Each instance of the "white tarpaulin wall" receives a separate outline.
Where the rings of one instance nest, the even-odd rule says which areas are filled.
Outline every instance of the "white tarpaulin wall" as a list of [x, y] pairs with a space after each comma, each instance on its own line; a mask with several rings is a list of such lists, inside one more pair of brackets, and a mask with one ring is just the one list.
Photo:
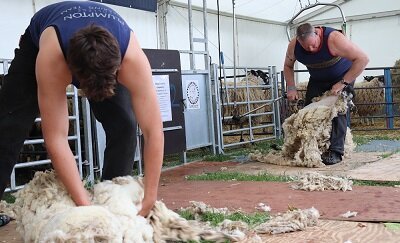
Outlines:
[[[285, 30], [285, 22], [301, 9], [299, 0], [235, 0], [237, 20], [237, 65], [244, 66], [257, 66], [276, 65], [278, 70], [282, 70], [286, 47], [288, 43]], [[396, 0], [367, 1], [363, 0], [340, 0], [336, 1], [328, 0], [320, 2], [336, 3], [340, 5], [347, 19], [347, 35], [365, 51], [370, 57], [369, 67], [376, 66], [392, 66], [395, 60], [400, 59], [400, 46], [397, 42], [400, 38], [400, 1]], [[0, 18], [1, 39], [0, 44], [0, 58], [14, 58], [13, 50], [17, 46], [20, 34], [22, 34], [34, 12], [47, 5], [59, 1], [55, 0], [0, 0], [0, 7], [2, 11]], [[156, 14], [144, 11], [109, 5], [122, 15], [137, 34], [142, 47], [149, 48], [158, 48], [159, 46]], [[169, 49], [175, 49], [184, 50], [189, 49], [188, 24], [187, 10], [182, 5], [187, 0], [171, 1], [167, 14], [167, 32]], [[220, 39], [221, 49], [224, 53], [226, 65], [233, 65], [232, 16], [232, 1], [220, 0], [220, 10], [225, 13], [220, 18]], [[327, 10], [323, 8], [305, 12], [297, 19], [311, 21], [318, 24], [326, 24], [330, 26], [339, 27], [340, 15], [336, 9]], [[218, 64], [218, 40], [216, 6], [216, 0], [206, 3], [210, 10], [208, 17], [209, 47], [212, 61]], [[202, 30], [202, 17], [200, 11], [193, 11], [193, 22], [195, 27], [194, 36]], [[192, 0], [193, 5], [200, 4], [202, 0]], [[302, 0], [303, 8], [309, 0]], [[182, 60], [184, 66], [187, 60]], [[310, 0], [311, 4], [316, 2]], [[304, 68], [299, 64], [300, 69]]]
[[[18, 43], [20, 35], [21, 35], [29, 24], [31, 18], [35, 12], [47, 5], [58, 2], [62, 2], [59, 0], [15, 0], [11, 1], [7, 0], [0, 0], [0, 8], [2, 12], [0, 15], [0, 29], [1, 33], [0, 50], [0, 58], [9, 58], [11, 59], [15, 56], [13, 52]], [[157, 48], [157, 31], [156, 22], [157, 22], [155, 13], [112, 5], [107, 5], [115, 10], [122, 16], [135, 32], [140, 40], [141, 46], [144, 48]]]

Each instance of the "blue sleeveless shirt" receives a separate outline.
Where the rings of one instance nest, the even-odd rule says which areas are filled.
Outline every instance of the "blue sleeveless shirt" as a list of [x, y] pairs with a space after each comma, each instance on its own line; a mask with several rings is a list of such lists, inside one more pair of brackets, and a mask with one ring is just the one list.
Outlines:
[[[120, 47], [121, 57], [123, 58], [127, 49], [130, 37], [131, 29], [122, 18], [120, 15], [110, 8], [102, 4], [89, 1], [65, 1], [46, 6], [38, 11], [32, 18], [27, 30], [29, 30], [34, 44], [39, 48], [39, 40], [42, 33], [46, 28], [51, 26], [55, 28], [62, 51], [65, 57], [69, 47], [69, 41], [76, 31], [89, 25], [94, 24], [102, 27], [108, 30], [116, 39]], [[75, 86], [79, 86], [79, 82], [73, 77], [73, 83]]]
[[320, 50], [315, 53], [308, 52], [302, 47], [298, 41], [296, 43], [294, 53], [297, 60], [302, 63], [306, 66], [310, 74], [310, 79], [318, 81], [334, 81], [342, 79], [345, 73], [351, 68], [352, 62], [348, 59], [336, 56], [331, 55], [328, 45], [328, 38], [331, 32], [338, 30], [328, 27], [322, 27], [323, 37]]

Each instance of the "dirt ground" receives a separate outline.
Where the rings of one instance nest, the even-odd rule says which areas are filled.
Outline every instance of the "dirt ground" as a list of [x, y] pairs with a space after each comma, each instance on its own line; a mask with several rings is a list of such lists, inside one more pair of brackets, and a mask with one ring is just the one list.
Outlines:
[[[313, 207], [317, 208], [322, 216], [318, 226], [312, 227], [304, 231], [272, 236], [268, 235], [261, 236], [264, 242], [344, 242], [400, 242], [400, 230], [391, 230], [385, 227], [381, 222], [400, 222], [400, 188], [394, 187], [366, 186], [353, 186], [353, 191], [333, 191], [311, 192], [295, 190], [290, 189], [290, 184], [281, 182], [253, 182], [231, 181], [187, 181], [184, 176], [222, 170], [227, 171], [237, 171], [255, 174], [262, 172], [277, 174], [295, 175], [306, 171], [318, 171], [326, 174], [351, 176], [356, 171], [375, 164], [387, 161], [400, 161], [400, 157], [381, 158], [381, 153], [355, 153], [351, 158], [337, 165], [315, 169], [284, 167], [254, 162], [194, 162], [175, 168], [167, 170], [162, 173], [159, 190], [159, 198], [171, 209], [177, 209], [188, 206], [190, 201], [202, 201], [214, 207], [227, 207], [231, 209], [240, 209], [247, 212], [255, 212], [257, 204], [261, 202], [268, 205], [272, 208], [271, 214], [285, 212], [289, 206], [303, 209]], [[13, 222], [8, 225], [0, 228], [0, 242], [19, 243], [23, 242], [15, 230], [16, 226]], [[339, 216], [348, 211], [358, 212], [356, 217], [346, 219]], [[391, 172], [396, 172], [391, 178], [395, 178], [400, 171], [396, 168], [391, 168]], [[380, 171], [371, 171], [376, 174], [380, 174]]]

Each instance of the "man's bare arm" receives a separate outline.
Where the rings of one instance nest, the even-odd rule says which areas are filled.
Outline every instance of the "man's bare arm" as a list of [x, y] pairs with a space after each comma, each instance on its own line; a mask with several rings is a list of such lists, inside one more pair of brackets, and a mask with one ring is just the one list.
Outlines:
[[145, 193], [142, 205], [143, 207], [139, 214], [143, 216], [147, 215], [153, 206], [157, 197], [158, 186], [163, 159], [164, 143], [163, 129], [160, 110], [156, 93], [152, 79], [152, 75], [150, 65], [147, 58], [141, 48], [133, 33], [132, 33], [128, 49], [123, 60], [119, 74], [119, 79], [120, 83], [127, 87], [131, 94], [132, 98], [132, 103], [137, 120], [144, 136], [145, 187]]
[[294, 38], [288, 45], [284, 63], [284, 69], [283, 71], [287, 86], [287, 95], [289, 100], [293, 100], [298, 99], [298, 95], [296, 89], [295, 90], [294, 73], [294, 64], [296, 60], [294, 53], [294, 49], [296, 41]]
[[349, 82], [354, 80], [362, 73], [369, 61], [367, 54], [361, 50], [358, 46], [353, 43], [340, 32], [335, 31], [331, 33], [329, 37], [328, 42], [329, 49], [332, 55], [347, 58], [353, 62], [351, 67], [347, 73], [345, 74], [343, 79]]
[[42, 122], [42, 128], [47, 150], [50, 155], [54, 169], [74, 201], [78, 205], [86, 205], [90, 204], [87, 193], [83, 186], [77, 169], [76, 162], [68, 143], [68, 129], [69, 125], [67, 104], [66, 99], [66, 87], [71, 80], [71, 76], [59, 45], [55, 31], [51, 26], [43, 32], [40, 39], [39, 47], [39, 51], [36, 64], [36, 74], [38, 82], [38, 99]]

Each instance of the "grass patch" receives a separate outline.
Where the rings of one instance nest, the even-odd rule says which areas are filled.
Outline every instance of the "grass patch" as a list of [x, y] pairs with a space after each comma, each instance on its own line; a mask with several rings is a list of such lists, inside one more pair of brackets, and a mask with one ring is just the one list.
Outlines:
[[[264, 181], [285, 182], [289, 182], [293, 180], [290, 177], [286, 176], [281, 176], [273, 175], [265, 173], [261, 173], [256, 175], [252, 175], [238, 172], [229, 172], [220, 171], [216, 172], [212, 172], [198, 175], [190, 175], [185, 178], [188, 180], [196, 180], [219, 181]], [[400, 181], [383, 181], [361, 180], [353, 180], [353, 184], [359, 186], [378, 186], [393, 187], [396, 185], [400, 185]]]
[[[201, 215], [199, 220], [203, 222], [209, 222], [213, 227], [217, 226], [226, 219], [234, 221], [241, 221], [247, 223], [251, 227], [258, 225], [267, 221], [271, 218], [268, 212], [259, 212], [248, 214], [241, 212], [235, 212], [231, 214], [226, 215], [221, 213], [216, 213], [208, 212]], [[187, 220], [195, 220], [194, 214], [188, 210], [177, 211], [179, 215]], [[212, 243], [215, 241], [207, 241], [201, 240], [200, 243]], [[195, 241], [190, 241], [187, 243], [195, 243]], [[229, 243], [228, 240], [223, 243]]]
[[7, 192], [6, 191], [3, 195], [3, 196], [2, 200], [6, 201], [8, 203], [14, 203], [16, 199], [12, 194], [13, 193]]
[[186, 176], [187, 180], [198, 180], [219, 181], [229, 181], [233, 180], [240, 181], [268, 181], [287, 182], [292, 180], [289, 177], [285, 176], [281, 176], [273, 175], [266, 173], [261, 173], [254, 175], [247, 174], [236, 172], [229, 172], [220, 171], [216, 172], [212, 172], [198, 175], [192, 175]]
[[396, 231], [400, 231], [400, 223], [384, 223], [385, 227], [389, 229], [389, 230]]
[[363, 145], [368, 143], [373, 140], [373, 139], [363, 136], [356, 135], [354, 136], [353, 137], [353, 142], [356, 143], [357, 147], [359, 145]]
[[394, 187], [396, 185], [400, 185], [400, 181], [382, 181], [364, 180], [353, 180], [353, 184], [359, 186], [379, 186], [390, 187]]
[[400, 149], [397, 149], [397, 150], [385, 153], [381, 155], [379, 155], [383, 158], [387, 158], [394, 154], [399, 153], [400, 151]]
[[219, 161], [219, 162], [231, 160], [235, 158], [234, 156], [222, 154], [218, 154], [220, 155], [208, 155], [203, 157], [203, 160], [206, 161]]
[[[283, 138], [278, 140], [272, 140], [262, 141], [252, 144], [246, 144], [239, 146], [225, 149], [224, 154], [214, 155], [210, 149], [205, 147], [192, 150], [186, 152], [186, 156], [187, 162], [190, 162], [198, 160], [218, 162], [233, 160], [237, 157], [247, 156], [250, 153], [258, 150], [264, 153], [268, 153], [270, 150], [283, 145]], [[163, 167], [166, 168], [175, 166], [183, 164], [181, 152], [176, 154], [173, 154], [164, 156], [164, 160]]]
[[[231, 214], [226, 215], [221, 213], [217, 213], [207, 212], [201, 215], [200, 216], [200, 221], [205, 222], [209, 222], [213, 226], [217, 226], [226, 219], [233, 221], [241, 221], [246, 223], [251, 227], [265, 222], [270, 219], [270, 217], [269, 213], [263, 212], [258, 212], [249, 214], [241, 212], [235, 212]], [[186, 210], [183, 210], [178, 212], [181, 216], [182, 217], [188, 220], [193, 220], [195, 219], [194, 215], [190, 212]]]
[[358, 141], [361, 143], [365, 142], [368, 143], [369, 141], [376, 140], [400, 140], [400, 134], [393, 131], [387, 130], [389, 131], [370, 131], [366, 132], [362, 131], [354, 131], [353, 134], [353, 141], [358, 143]]
[[400, 140], [400, 136], [397, 134], [385, 134], [383, 131], [383, 134], [375, 134], [373, 133], [369, 134], [367, 133], [363, 134], [359, 134], [353, 135], [353, 143], [354, 141], [357, 145], [361, 145], [366, 144], [374, 140]]
[[178, 213], [181, 217], [187, 220], [195, 220], [195, 216], [188, 210], [180, 210]]

